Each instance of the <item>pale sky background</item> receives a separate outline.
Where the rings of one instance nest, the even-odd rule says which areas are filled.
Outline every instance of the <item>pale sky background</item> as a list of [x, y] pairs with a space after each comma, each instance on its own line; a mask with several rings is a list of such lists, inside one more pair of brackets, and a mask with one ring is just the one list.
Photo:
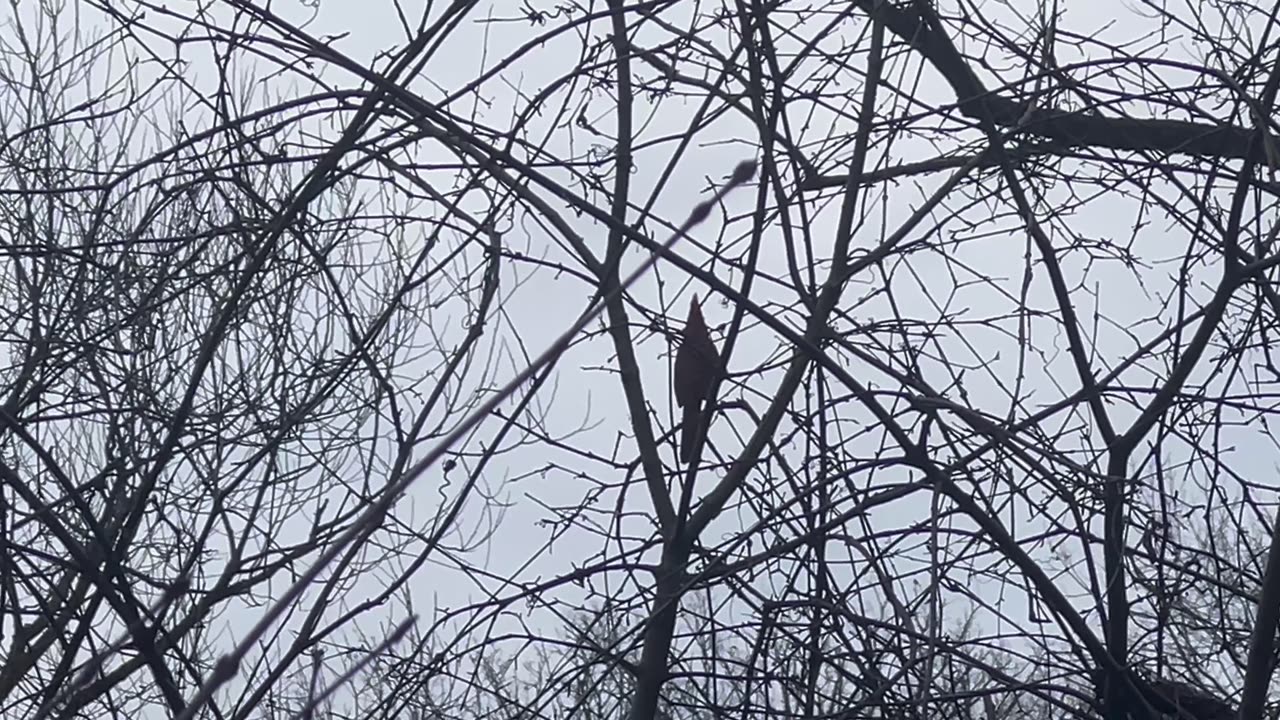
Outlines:
[[[515, 573], [524, 580], [564, 573], [602, 551], [599, 539], [570, 533], [525, 568], [525, 563], [550, 537], [544, 505], [577, 505], [590, 484], [564, 472], [536, 473], [549, 462], [576, 463], [537, 444], [507, 452], [485, 473], [484, 487], [505, 505], [496, 518], [474, 501], [459, 523], [464, 532], [498, 519], [491, 540], [464, 557], [497, 576]], [[1125, 354], [1136, 344], [1127, 332], [1145, 340], [1164, 328], [1148, 322], [1172, 287], [1187, 237], [1158, 214], [1136, 233], [1135, 251], [1140, 257], [1172, 259], [1143, 272], [1141, 283], [1115, 262], [1085, 267], [1073, 259], [1064, 268], [1087, 281], [1074, 295], [1080, 317], [1090, 318], [1096, 303], [1106, 307], [1111, 326], [1097, 327], [1102, 353]], [[628, 425], [616, 376], [599, 370], [612, 357], [609, 339], [600, 335], [563, 356], [556, 377], [536, 404], [553, 434], [585, 429], [573, 440], [608, 456], [620, 441], [622, 458], [632, 456]], [[496, 2], [472, 12], [411, 86], [429, 100], [461, 87], [561, 20], [531, 30], [515, 2]], [[559, 277], [542, 270], [518, 278], [508, 269], [503, 274], [504, 317], [490, 325], [511, 352], [513, 328], [530, 357], [539, 353], [586, 307], [592, 288], [567, 274]], [[731, 114], [700, 134], [655, 203], [659, 216], [680, 219], [752, 149], [744, 144], [711, 140], [754, 137], [754, 130]], [[484, 86], [483, 122], [503, 128], [519, 94], [530, 96], [572, 69], [581, 48], [577, 33], [562, 34], [522, 57]], [[317, 36], [348, 33], [333, 45], [352, 57], [366, 60], [404, 43], [392, 2], [322, 0], [308, 31]], [[1000, 279], [999, 288], [1015, 297], [1020, 291], [1028, 239], [1015, 221], [1006, 215], [982, 242], [959, 245], [952, 261], [964, 263], [977, 274]], [[1153, 31], [1125, 4], [1092, 0], [1065, 4], [1061, 28], [1086, 36], [1119, 43]], [[475, 583], [438, 555], [415, 578], [413, 604], [427, 629], [436, 608], [455, 608], [486, 596]], [[868, 249], [899, 224], [947, 176], [947, 172], [898, 181], [886, 216], [876, 205], [857, 234], [856, 247]], [[1060, 398], [1054, 379], [1069, 393], [1079, 387], [1064, 352], [1065, 342], [1043, 319], [1033, 325], [1033, 341], [1047, 353], [1048, 368], [1028, 368], [1028, 382], [1046, 403]], [[1017, 357], [1010, 337], [977, 328], [947, 344], [955, 362], [989, 361], [1002, 378], [1012, 377]], [[1129, 199], [1095, 200], [1071, 226], [1099, 237], [1123, 239], [1132, 234], [1137, 206]], [[426, 527], [440, 503], [464, 478], [461, 467], [442, 488], [440, 472], [429, 472], [399, 507], [400, 518]], [[1248, 428], [1226, 428], [1233, 444], [1261, 479], [1276, 469], [1276, 454], [1269, 438]], [[657, 116], [636, 115], [648, 138], [682, 131], [701, 99], [667, 100]], [[668, 348], [664, 337], [635, 331], [646, 387], [660, 387], [667, 382]], [[977, 319], [1009, 310], [1010, 302], [987, 286], [971, 285], [958, 292], [950, 305]], [[533, 223], [504, 228], [504, 243], [532, 255], [564, 260], [566, 254]], [[887, 530], [929, 517], [929, 503], [920, 495], [876, 511], [870, 523]], [[706, 289], [669, 265], [660, 269], [672, 317], [683, 318], [690, 291], [706, 297]], [[777, 337], [757, 326], [738, 347], [729, 371], [745, 368], [776, 351]], [[1001, 417], [1008, 413], [1007, 403], [981, 371], [966, 373], [966, 389], [973, 404]], [[667, 162], [665, 149], [638, 155], [632, 197], [645, 200]], [[1012, 617], [1026, 617], [1024, 597], [983, 579], [973, 582]], [[949, 287], [951, 268], [934, 254], [912, 255], [914, 273]], [[786, 274], [782, 234], [775, 228], [765, 233], [761, 268]], [[922, 142], [899, 141], [892, 146], [889, 165], [935, 157], [938, 150]], [[586, 114], [606, 132], [613, 132], [610, 89], [596, 89]], [[896, 299], [918, 317], [937, 315], [904, 273]], [[934, 105], [955, 99], [930, 69], [915, 86], [922, 102]], [[554, 204], [594, 250], [603, 252], [606, 230]], [[517, 604], [511, 613], [547, 634], [554, 634], [559, 620]], [[758, 518], [728, 512], [706, 533], [708, 543]], [[1035, 2], [1015, 2], [1006, 7], [988, 3], [983, 9], [1021, 28], [1010, 13], [1035, 13]], [[845, 295], [849, 305], [879, 284], [880, 275], [868, 272], [853, 280]], [[724, 205], [732, 212], [747, 213], [755, 201], [754, 185], [731, 194]], [[1041, 272], [1028, 290], [1034, 306], [1052, 309], [1047, 280]], [[730, 319], [732, 311], [714, 296], [703, 308], [713, 329]], [[794, 300], [762, 278], [753, 293], [757, 302]], [[722, 416], [711, 431], [722, 448], [731, 453], [737, 442]], [[838, 200], [814, 221], [828, 241], [833, 236]], [[312, 12], [298, 2], [276, 2], [273, 9], [300, 22]], [[625, 503], [630, 512], [648, 512], [648, 497], [636, 482]], [[710, 244], [723, 226], [718, 211], [693, 235]], [[192, 47], [190, 77], [215, 79], [204, 58]], [[1025, 509], [1000, 515], [1020, 537], [1039, 528], [1017, 524], [1027, 516]], [[1165, 58], [1196, 59], [1175, 37], [1159, 51]], [[356, 87], [358, 81], [331, 67], [322, 76], [337, 87]], [[867, 368], [849, 367], [856, 377], [876, 387], [891, 382]], [[882, 299], [853, 312], [861, 321], [872, 321], [884, 305]], [[651, 301], [657, 294], [652, 275], [634, 293]], [[665, 424], [671, 419], [661, 392], [650, 396]], [[489, 419], [476, 436], [486, 443], [499, 426]], [[1162, 39], [1158, 35], [1131, 51], [1149, 55]], [[404, 2], [405, 14], [415, 19], [425, 3]], [[562, 129], [548, 147], [567, 155]], [[617, 498], [606, 493], [597, 508], [607, 515]], [[1063, 47], [1057, 59], [1061, 66], [1079, 60]], [[768, 398], [746, 396], [757, 412], [763, 412]], [[496, 376], [503, 381], [514, 373], [510, 357]], [[1217, 266], [1195, 278], [1209, 284], [1217, 279]], [[681, 250], [695, 260], [706, 256], [686, 242]], [[545, 132], [552, 113], [544, 113], [533, 125]], [[815, 128], [831, 121], [815, 116], [800, 119]], [[629, 529], [644, 535], [646, 522], [634, 518]], [[770, 391], [780, 374], [752, 386]], [[458, 323], [462, 313], [444, 310], [439, 317]], [[847, 134], [851, 128], [842, 120], [829, 135]], [[854, 38], [829, 37], [824, 40], [834, 48]], [[1136, 370], [1127, 376], [1133, 384], [1150, 378]], [[241, 620], [229, 613], [229, 638]], [[731, 50], [721, 38], [710, 38], [723, 53]], [[990, 74], [980, 70], [989, 88], [999, 85]], [[884, 162], [875, 147], [868, 166]], [[1126, 411], [1113, 404], [1116, 419], [1124, 422]], [[634, 264], [644, 256], [635, 249], [627, 259]], [[947, 384], [943, 375], [934, 374], [935, 388]], [[369, 627], [365, 632], [376, 640], [380, 628]], [[801, 318], [782, 316], [797, 329]], [[390, 620], [400, 620], [399, 608], [391, 608]], [[922, 224], [913, 237], [944, 216]], [[733, 424], [748, 431], [740, 413]], [[443, 330], [459, 339], [460, 327]], [[275, 82], [277, 93], [290, 82]], [[674, 461], [669, 446], [663, 460]], [[572, 122], [576, 108], [562, 120]]]

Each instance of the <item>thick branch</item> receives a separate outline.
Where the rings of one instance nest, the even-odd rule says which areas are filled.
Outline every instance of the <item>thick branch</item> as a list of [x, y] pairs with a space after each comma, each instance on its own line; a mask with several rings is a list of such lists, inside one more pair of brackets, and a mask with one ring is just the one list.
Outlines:
[[946, 40], [928, 26], [914, 8], [897, 6], [882, 0], [855, 0], [855, 4], [869, 15], [880, 19], [890, 31], [911, 45], [941, 74], [956, 94], [958, 108], [963, 115], [976, 120], [989, 119], [1000, 128], [1018, 127], [1049, 141], [1071, 147], [1084, 146], [1122, 150], [1151, 151], [1223, 158], [1244, 158], [1248, 153], [1253, 129], [1221, 124], [1205, 124], [1178, 120], [1105, 117], [1055, 109], [1034, 109], [1027, 103], [1016, 101], [986, 89], [967, 63], [958, 55], [948, 51]]

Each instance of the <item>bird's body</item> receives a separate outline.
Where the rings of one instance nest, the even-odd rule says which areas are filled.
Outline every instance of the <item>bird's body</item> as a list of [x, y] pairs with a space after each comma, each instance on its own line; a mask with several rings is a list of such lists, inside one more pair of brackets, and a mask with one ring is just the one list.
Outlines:
[[674, 363], [673, 382], [677, 405], [682, 408], [680, 455], [681, 462], [690, 463], [697, 434], [702, 424], [702, 403], [708, 399], [719, 369], [720, 361], [718, 352], [711, 338], [695, 295], [691, 302], [688, 317]]
[[[1160, 717], [1175, 720], [1235, 720], [1237, 713], [1231, 703], [1195, 686], [1130, 670], [1131, 674], [1130, 680]], [[1098, 711], [1102, 714], [1104, 700], [1104, 685], [1107, 679], [1107, 672], [1097, 667], [1092, 672]]]

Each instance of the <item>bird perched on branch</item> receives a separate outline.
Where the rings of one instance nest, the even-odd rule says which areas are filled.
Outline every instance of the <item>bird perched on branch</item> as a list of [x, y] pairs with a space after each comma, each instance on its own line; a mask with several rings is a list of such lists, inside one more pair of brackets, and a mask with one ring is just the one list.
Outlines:
[[719, 354], [712, 340], [695, 295], [692, 299], [680, 346], [675, 357], [673, 382], [677, 405], [683, 409], [681, 425], [680, 460], [684, 463], [690, 462], [697, 433], [703, 424], [702, 415], [703, 402], [709, 399], [710, 393], [720, 367]]
[[1235, 720], [1236, 712], [1230, 703], [1199, 688], [1175, 681], [1156, 678], [1149, 680], [1149, 686], [1155, 693], [1152, 704], [1155, 709], [1171, 717], [1185, 717], [1184, 713], [1197, 720]]
[[[1231, 703], [1197, 687], [1188, 684], [1131, 671], [1131, 679], [1146, 701], [1161, 717], [1173, 720], [1235, 720], [1237, 712]], [[1103, 686], [1107, 673], [1099, 668], [1092, 673], [1100, 715], [1103, 701]]]

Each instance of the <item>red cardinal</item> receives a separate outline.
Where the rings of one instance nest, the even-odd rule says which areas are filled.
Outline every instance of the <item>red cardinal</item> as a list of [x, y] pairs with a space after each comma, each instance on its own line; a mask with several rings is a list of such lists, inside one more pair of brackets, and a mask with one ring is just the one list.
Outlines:
[[681, 425], [680, 460], [684, 463], [690, 463], [695, 437], [702, 422], [702, 404], [708, 397], [719, 369], [719, 354], [710, 336], [695, 294], [692, 299], [682, 341], [675, 358], [673, 382], [677, 405], [683, 408]]

